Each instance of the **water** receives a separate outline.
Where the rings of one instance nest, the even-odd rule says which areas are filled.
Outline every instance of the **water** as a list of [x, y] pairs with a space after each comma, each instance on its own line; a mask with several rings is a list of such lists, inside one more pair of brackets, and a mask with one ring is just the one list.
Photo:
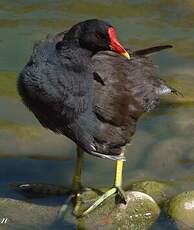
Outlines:
[[[162, 44], [172, 44], [175, 48], [155, 55], [152, 58], [155, 64], [160, 66], [159, 75], [184, 94], [184, 98], [171, 95], [164, 97], [160, 107], [153, 112], [145, 115], [138, 124], [137, 131], [132, 141], [132, 145], [127, 148], [127, 160], [125, 164], [124, 179], [125, 184], [138, 180], [155, 179], [178, 182], [184, 190], [194, 188], [194, 180], [192, 176], [194, 169], [194, 97], [193, 87], [194, 83], [194, 54], [193, 50], [194, 44], [194, 4], [192, 0], [181, 1], [177, 0], [162, 0], [100, 1], [94, 0], [69, 1], [55, 0], [57, 1], [31, 0], [27, 1], [21, 0], [13, 1], [7, 0], [0, 2], [0, 136], [0, 196], [17, 197], [17, 194], [8, 188], [8, 184], [16, 181], [41, 182], [58, 184], [70, 186], [75, 157], [75, 145], [68, 139], [54, 134], [42, 128], [30, 112], [22, 104], [16, 90], [16, 81], [17, 75], [27, 61], [31, 53], [34, 42], [43, 38], [49, 33], [53, 34], [64, 30], [77, 22], [90, 18], [101, 18], [107, 20], [117, 28], [120, 40], [125, 45], [132, 48], [140, 48]], [[83, 185], [99, 187], [111, 186], [113, 180], [114, 166], [112, 162], [95, 158], [86, 154], [86, 159], [83, 171]], [[74, 229], [75, 225], [69, 225], [69, 229]], [[159, 221], [158, 228], [162, 225], [162, 221]], [[52, 229], [57, 229], [57, 225], [53, 225]]]

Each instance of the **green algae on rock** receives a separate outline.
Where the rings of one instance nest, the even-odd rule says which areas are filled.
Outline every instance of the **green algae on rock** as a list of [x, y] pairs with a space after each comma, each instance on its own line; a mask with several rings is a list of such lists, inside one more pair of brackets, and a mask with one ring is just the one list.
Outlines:
[[194, 191], [186, 191], [188, 192], [184, 192], [176, 196], [170, 201], [168, 209], [168, 214], [170, 217], [176, 224], [179, 230], [180, 229], [185, 229], [183, 230], [190, 229], [194, 229]]

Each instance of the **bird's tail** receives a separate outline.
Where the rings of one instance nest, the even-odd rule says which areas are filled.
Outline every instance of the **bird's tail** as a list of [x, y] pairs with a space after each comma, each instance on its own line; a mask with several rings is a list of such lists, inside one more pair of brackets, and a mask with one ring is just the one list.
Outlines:
[[146, 55], [161, 51], [165, 49], [171, 48], [174, 46], [170, 45], [159, 45], [161, 46], [156, 46], [144, 49], [136, 50], [132, 52], [132, 55], [135, 56], [139, 56]]
[[160, 85], [158, 89], [159, 96], [160, 95], [172, 93], [178, 96], [182, 96], [183, 98], [183, 94], [179, 91], [172, 87], [167, 84], [165, 80], [161, 79], [159, 79]]

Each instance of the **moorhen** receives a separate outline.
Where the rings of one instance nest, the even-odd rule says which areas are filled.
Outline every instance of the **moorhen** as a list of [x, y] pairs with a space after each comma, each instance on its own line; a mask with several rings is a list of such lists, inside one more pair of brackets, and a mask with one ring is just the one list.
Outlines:
[[[77, 163], [75, 173], [73, 178], [72, 191], [75, 199], [79, 197], [81, 190], [80, 180], [83, 151], [98, 157], [116, 160], [117, 162], [114, 186], [99, 198], [91, 207], [84, 211], [81, 215], [86, 215], [94, 209], [103, 201], [114, 194], [121, 198], [120, 201], [125, 203], [125, 197], [122, 187], [122, 171], [124, 158], [124, 147], [130, 142], [131, 138], [135, 131], [137, 121], [143, 113], [153, 109], [160, 103], [160, 94], [177, 93], [177, 91], [167, 85], [163, 80], [156, 78], [156, 68], [146, 55], [172, 46], [161, 46], [135, 51], [127, 50], [119, 43], [114, 27], [108, 23], [97, 19], [92, 19], [76, 24], [67, 31], [58, 34], [52, 37], [48, 37], [35, 46], [30, 59], [20, 74], [18, 80], [18, 89], [24, 103], [34, 114], [41, 124], [45, 127], [57, 133], [67, 136], [79, 146], [77, 152]], [[76, 205], [75, 210], [80, 209]]]

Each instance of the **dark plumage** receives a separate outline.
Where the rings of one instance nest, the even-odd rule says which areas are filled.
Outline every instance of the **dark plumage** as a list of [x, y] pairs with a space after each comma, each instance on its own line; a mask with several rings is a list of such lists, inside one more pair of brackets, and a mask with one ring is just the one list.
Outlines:
[[131, 52], [131, 59], [129, 60], [119, 54], [123, 52], [123, 50], [116, 52], [110, 45], [110, 38], [107, 31], [112, 26], [102, 21], [96, 20], [89, 20], [73, 26], [70, 30], [46, 39], [35, 46], [31, 58], [20, 74], [18, 82], [18, 86], [19, 92], [24, 102], [28, 107], [32, 111], [43, 126], [50, 129], [56, 133], [60, 133], [70, 138], [88, 153], [112, 159], [118, 159], [121, 152], [121, 148], [130, 142], [130, 138], [134, 134], [137, 120], [144, 112], [152, 110], [160, 102], [160, 94], [165, 93], [170, 93], [172, 90], [164, 82], [156, 77], [156, 68], [148, 57], [144, 55], [161, 49], [160, 48]]

